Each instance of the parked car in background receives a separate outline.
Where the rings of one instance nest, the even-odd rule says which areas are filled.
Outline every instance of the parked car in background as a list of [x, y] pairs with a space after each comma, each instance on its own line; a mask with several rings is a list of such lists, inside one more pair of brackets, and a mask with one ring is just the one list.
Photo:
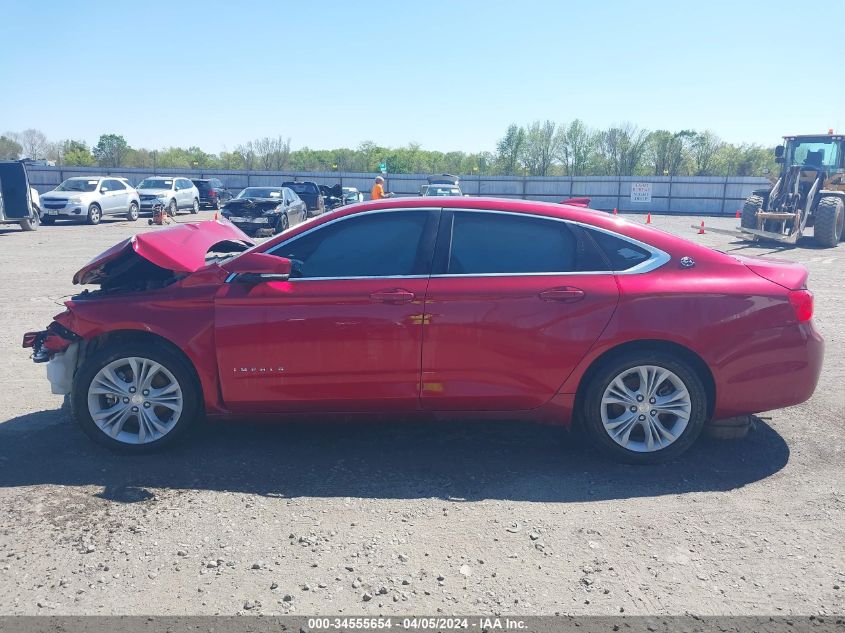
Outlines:
[[444, 174], [437, 176], [428, 176], [428, 184], [422, 186], [420, 192], [420, 196], [464, 196], [459, 186], [459, 178], [448, 174]]
[[285, 187], [274, 188], [270, 187], [248, 187], [224, 205], [221, 214], [246, 234], [256, 236], [274, 235], [300, 223], [307, 218], [307, 210], [305, 202], [289, 188]]
[[823, 364], [823, 342], [813, 323], [813, 297], [807, 286], [808, 270], [800, 264], [722, 253], [640, 223], [578, 207], [521, 200], [446, 197], [435, 205], [422, 198], [389, 199], [349, 206], [289, 230], [243, 253], [245, 236], [229, 223], [207, 222], [149, 231], [112, 247], [76, 272], [74, 283], [99, 285], [98, 289], [74, 297], [46, 330], [24, 334], [34, 362], [49, 362], [47, 374], [54, 394], [69, 394], [74, 416], [87, 435], [105, 446], [130, 452], [150, 451], [179, 439], [201, 418], [277, 416], [299, 412], [378, 412], [390, 416], [518, 418], [568, 426], [576, 420], [596, 447], [621, 462], [652, 463], [676, 458], [689, 448], [709, 423], [805, 402], [814, 392]]
[[352, 187], [343, 187], [342, 190], [343, 192], [344, 204], [350, 204], [364, 201], [364, 194], [356, 188]]
[[144, 179], [136, 186], [140, 196], [141, 210], [150, 211], [158, 204], [163, 205], [170, 216], [175, 216], [179, 210], [188, 210], [194, 214], [198, 213], [200, 195], [198, 189], [191, 180], [183, 177], [177, 177], [156, 176]]
[[0, 161], [0, 224], [18, 224], [23, 231], [36, 231], [40, 223], [40, 204], [38, 192], [29, 184], [25, 166], [22, 161]]
[[199, 193], [199, 202], [201, 207], [207, 207], [215, 209], [220, 209], [225, 202], [232, 199], [233, 195], [224, 185], [220, 179], [213, 178], [207, 179], [192, 179], [193, 184], [195, 185]]
[[122, 216], [131, 221], [137, 220], [140, 208], [140, 200], [138, 192], [129, 183], [127, 179], [115, 177], [90, 176], [68, 178], [57, 187], [42, 196], [42, 224], [49, 225], [60, 219], [82, 220], [92, 225], [99, 224], [102, 218], [108, 216]]
[[306, 203], [310, 217], [322, 214], [326, 209], [325, 201], [319, 185], [315, 182], [311, 181], [289, 181], [282, 183], [282, 186], [290, 188]]
[[324, 198], [325, 207], [328, 211], [345, 205], [363, 201], [363, 194], [355, 188], [349, 187], [343, 187], [339, 184], [333, 186], [319, 185], [320, 190]]

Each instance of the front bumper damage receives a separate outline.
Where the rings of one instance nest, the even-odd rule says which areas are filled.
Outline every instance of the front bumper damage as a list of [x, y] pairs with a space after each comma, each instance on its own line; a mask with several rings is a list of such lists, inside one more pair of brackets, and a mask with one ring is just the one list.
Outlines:
[[35, 332], [27, 332], [23, 338], [22, 347], [32, 349], [32, 360], [36, 363], [47, 363], [47, 377], [51, 385], [52, 393], [58, 395], [70, 395], [74, 375], [78, 364], [80, 348], [83, 339], [59, 323], [53, 322], [46, 330]]

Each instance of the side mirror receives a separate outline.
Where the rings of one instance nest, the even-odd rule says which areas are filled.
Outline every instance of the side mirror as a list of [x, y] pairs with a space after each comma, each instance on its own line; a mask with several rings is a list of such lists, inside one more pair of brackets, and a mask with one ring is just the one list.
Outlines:
[[774, 152], [776, 157], [778, 158], [783, 157], [785, 149], [783, 145], [778, 145], [777, 147], [776, 145]]
[[226, 271], [235, 275], [234, 281], [253, 284], [270, 281], [287, 281], [290, 276], [292, 264], [291, 260], [263, 253], [251, 252], [235, 258], [222, 266]]
[[100, 189], [100, 193], [106, 193], [110, 190], [106, 187], [101, 187]]
[[781, 164], [785, 163], [785, 158], [782, 156], [776, 156], [775, 161], [777, 163]]

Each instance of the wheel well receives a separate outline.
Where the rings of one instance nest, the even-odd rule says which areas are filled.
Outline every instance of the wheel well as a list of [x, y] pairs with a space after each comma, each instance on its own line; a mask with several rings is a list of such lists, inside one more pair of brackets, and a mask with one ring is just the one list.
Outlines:
[[676, 355], [689, 364], [701, 380], [707, 395], [707, 407], [708, 419], [714, 411], [716, 391], [714, 378], [708, 366], [700, 356], [688, 348], [673, 342], [661, 340], [638, 340], [621, 344], [605, 352], [593, 361], [580, 380], [576, 395], [574, 411], [576, 418], [581, 414], [584, 394], [590, 382], [595, 374], [604, 364], [621, 355], [637, 351], [658, 351], [670, 354]]
[[184, 361], [194, 379], [200, 395], [200, 402], [204, 402], [202, 385], [195, 367], [191, 360], [182, 349], [163, 336], [150, 332], [135, 330], [119, 330], [106, 333], [86, 341], [84, 349], [78, 361], [80, 367], [86, 358], [107, 344], [111, 345], [128, 342], [142, 342], [148, 344], [157, 344], [166, 348]]

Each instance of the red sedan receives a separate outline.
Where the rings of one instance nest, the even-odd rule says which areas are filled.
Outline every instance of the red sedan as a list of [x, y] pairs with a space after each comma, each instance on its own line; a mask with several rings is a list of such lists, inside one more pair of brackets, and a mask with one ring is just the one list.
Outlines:
[[36, 362], [46, 362], [54, 393], [69, 394], [76, 419], [88, 436], [110, 447], [142, 452], [177, 441], [202, 417], [249, 418], [307, 412], [347, 412], [524, 418], [564, 425], [581, 424], [596, 445], [611, 456], [633, 462], [653, 462], [675, 457], [687, 449], [710, 421], [798, 404], [813, 394], [822, 365], [823, 343], [812, 322], [813, 297], [806, 288], [807, 270], [796, 264], [728, 255], [611, 215], [572, 206], [483, 198], [408, 198], [358, 204], [315, 218], [257, 246], [227, 221], [186, 224], [136, 236], [113, 247], [76, 273], [74, 283], [100, 285], [73, 298], [47, 329], [24, 336]]

